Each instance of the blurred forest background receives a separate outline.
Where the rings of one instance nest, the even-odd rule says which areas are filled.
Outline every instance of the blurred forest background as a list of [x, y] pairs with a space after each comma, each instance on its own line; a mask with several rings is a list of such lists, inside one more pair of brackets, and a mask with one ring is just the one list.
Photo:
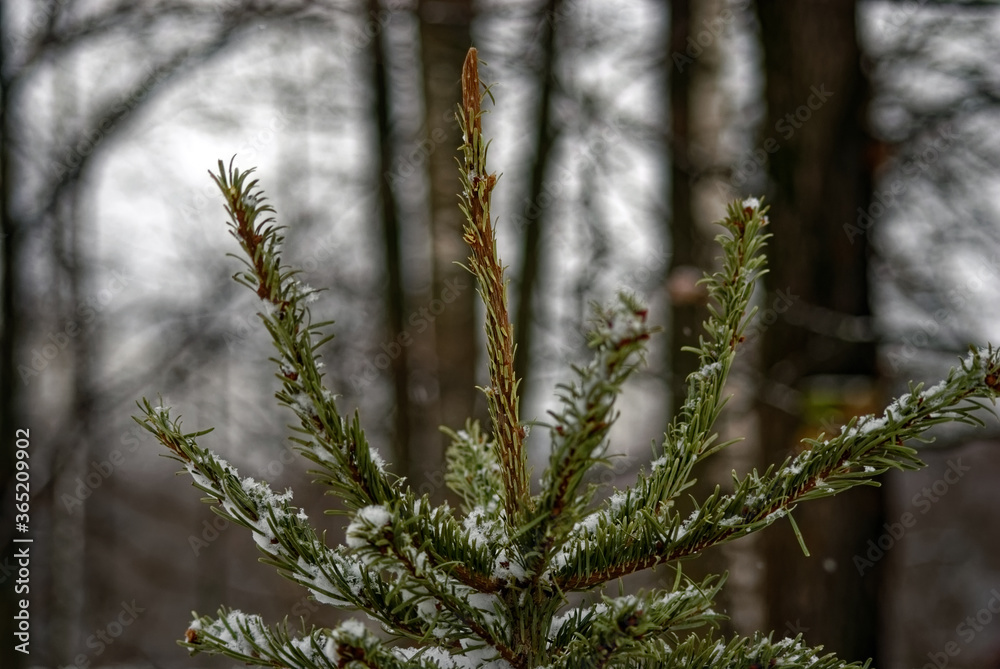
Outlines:
[[[764, 194], [771, 208], [770, 266], [722, 430], [748, 437], [702, 472], [704, 490], [794, 451], [799, 438], [836, 430], [849, 415], [877, 410], [911, 380], [935, 382], [972, 345], [1000, 338], [1000, 7], [978, 1], [576, 0], [142, 0], [1, 1], [0, 9], [0, 182], [2, 189], [0, 348], [2, 495], [2, 667], [224, 667], [233, 663], [188, 656], [178, 645], [192, 609], [213, 613], [220, 604], [324, 626], [338, 619], [257, 561], [250, 537], [219, 520], [131, 418], [137, 397], [163, 395], [192, 429], [218, 428], [206, 442], [249, 475], [289, 487], [314, 519], [329, 506], [290, 447], [254, 296], [229, 279], [237, 267], [219, 196], [206, 173], [220, 159], [254, 167], [287, 230], [286, 259], [325, 292], [315, 311], [336, 320], [336, 337], [323, 351], [331, 387], [362, 412], [372, 441], [417, 490], [443, 500], [441, 424], [460, 428], [468, 416], [484, 417], [481, 309], [464, 261], [457, 202], [455, 106], [464, 51], [476, 44], [498, 104], [483, 121], [492, 146], [501, 250], [510, 274], [526, 420], [542, 419], [568, 363], [582, 360], [588, 304], [626, 286], [650, 302], [652, 318], [665, 327], [641, 376], [626, 389], [614, 438], [622, 454], [603, 482], [625, 486], [644, 462], [680, 400], [694, 357], [678, 350], [697, 337], [705, 306], [695, 281], [714, 260], [713, 225], [731, 199]], [[1000, 667], [1000, 433], [994, 421], [984, 431], [946, 430], [925, 453], [928, 469], [799, 509], [797, 517], [813, 556], [805, 558], [786, 524], [690, 563], [690, 570], [730, 570], [723, 602], [734, 631], [774, 630], [883, 667]], [[18, 427], [31, 434], [31, 657], [13, 653], [13, 439]], [[543, 429], [528, 441], [535, 459], [548, 451]], [[333, 542], [343, 536], [335, 519], [326, 518]]]

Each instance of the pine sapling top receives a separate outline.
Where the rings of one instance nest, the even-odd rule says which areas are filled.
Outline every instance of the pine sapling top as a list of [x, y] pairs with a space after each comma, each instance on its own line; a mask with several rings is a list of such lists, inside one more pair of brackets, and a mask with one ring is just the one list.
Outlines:
[[[839, 434], [804, 440], [805, 449], [779, 465], [734, 478], [731, 493], [718, 488], [687, 514], [678, 510], [678, 500], [692, 486], [694, 466], [733, 442], [719, 442], [715, 426], [725, 401], [723, 386], [754, 313], [750, 297], [765, 268], [766, 208], [754, 197], [730, 205], [717, 240], [722, 252], [721, 268], [703, 279], [711, 301], [704, 334], [692, 352], [700, 367], [688, 377], [687, 397], [650, 462], [629, 487], [608, 493], [590, 483], [589, 472], [606, 465], [615, 448], [607, 442], [621, 388], [641, 362], [654, 330], [647, 308], [627, 292], [596, 308], [588, 336], [590, 363], [569, 370], [556, 390], [559, 406], [533, 436], [548, 432], [549, 460], [536, 491], [530, 488], [505, 280], [490, 205], [497, 178], [487, 168], [488, 141], [484, 141], [477, 53], [471, 49], [464, 65], [458, 118], [463, 132], [459, 175], [469, 264], [484, 304], [489, 377], [485, 388], [491, 425], [452, 426], [445, 479], [460, 501], [458, 508], [434, 504], [388, 471], [379, 452], [368, 443], [358, 412], [344, 414], [324, 375], [318, 353], [330, 324], [313, 322], [308, 304], [316, 295], [281, 258], [281, 227], [252, 173], [221, 164], [214, 178], [225, 199], [231, 232], [241, 247], [244, 268], [234, 277], [261, 298], [260, 318], [276, 346], [277, 400], [295, 415], [294, 442], [319, 481], [342, 499], [350, 519], [343, 542], [317, 533], [289, 490], [276, 494], [266, 482], [247, 477], [201, 443], [208, 431], [186, 433], [170, 410], [142, 400], [140, 421], [187, 471], [218, 514], [248, 529], [264, 561], [326, 605], [361, 612], [382, 630], [353, 618], [332, 629], [267, 624], [258, 616], [222, 608], [215, 617], [195, 614], [181, 643], [193, 652], [221, 654], [254, 666], [308, 668], [621, 667], [805, 667], [820, 669], [869, 666], [841, 661], [802, 641], [764, 636], [717, 638], [715, 630], [723, 616], [712, 607], [725, 575], [692, 581], [683, 572], [681, 559], [760, 530], [783, 518], [792, 523], [797, 504], [867, 484], [889, 469], [915, 469], [923, 465], [906, 442], [944, 421], [980, 424], [978, 414], [1000, 389], [1000, 354], [991, 348], [971, 351], [944, 381], [926, 389], [917, 384], [880, 414], [853, 418]], [[603, 589], [622, 576], [659, 566], [670, 570], [669, 587], [612, 596]], [[573, 592], [592, 592], [591, 603], [569, 605]]]

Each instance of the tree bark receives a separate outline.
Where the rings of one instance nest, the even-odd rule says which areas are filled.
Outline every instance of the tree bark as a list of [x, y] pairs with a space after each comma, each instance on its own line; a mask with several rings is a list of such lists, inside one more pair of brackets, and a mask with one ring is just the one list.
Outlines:
[[560, 7], [560, 0], [547, 0], [543, 17], [544, 22], [538, 47], [542, 60], [539, 75], [540, 88], [534, 126], [537, 130], [536, 148], [530, 176], [528, 200], [530, 204], [525, 211], [526, 216], [521, 221], [523, 227], [522, 262], [518, 284], [518, 299], [514, 323], [516, 334], [516, 350], [515, 365], [516, 375], [521, 381], [520, 389], [521, 397], [526, 397], [531, 379], [531, 353], [536, 286], [543, 262], [541, 244], [542, 228], [545, 223], [546, 209], [538, 205], [545, 185], [544, 181], [555, 137], [551, 124], [551, 103], [554, 89], [555, 45], [555, 28]]
[[[387, 314], [388, 336], [384, 339], [398, 344], [405, 327], [405, 290], [403, 284], [400, 246], [399, 203], [386, 178], [391, 172], [394, 153], [394, 139], [390, 123], [391, 100], [389, 91], [384, 30], [376, 30], [371, 42], [372, 70], [379, 160], [377, 181], [382, 223], [382, 240], [386, 277], [385, 300]], [[413, 457], [411, 453], [408, 356], [407, 346], [390, 349], [397, 354], [390, 356], [395, 406], [393, 437], [393, 449], [403, 475], [409, 475]], [[380, 16], [380, 0], [369, 0], [369, 8], [371, 16]]]
[[[670, 58], [665, 61], [670, 67], [669, 101], [670, 117], [669, 138], [671, 150], [670, 163], [670, 204], [669, 231], [671, 258], [668, 286], [675, 289], [670, 291], [671, 305], [670, 343], [667, 349], [671, 416], [675, 415], [684, 401], [686, 387], [685, 379], [697, 367], [697, 358], [689, 352], [681, 351], [682, 347], [697, 344], [703, 310], [695, 299], [688, 299], [680, 284], [686, 281], [685, 271], [699, 266], [697, 232], [692, 209], [692, 178], [688, 148], [691, 132], [691, 87], [696, 64], [683, 62], [676, 64]], [[669, 53], [685, 54], [692, 16], [691, 0], [674, 0], [670, 5], [670, 36]]]
[[[699, 27], [716, 22], [727, 6], [721, 0], [678, 0], [670, 3], [670, 28], [668, 48], [670, 125], [668, 131], [670, 154], [670, 214], [666, 224], [671, 252], [667, 289], [670, 300], [670, 341], [667, 347], [667, 386], [670, 394], [668, 421], [678, 414], [686, 398], [687, 379], [700, 363], [697, 356], [683, 347], [697, 346], [704, 333], [703, 324], [709, 316], [705, 290], [697, 284], [706, 271], [713, 271], [718, 248], [709, 243], [713, 235], [712, 224], [722, 216], [726, 202], [717, 195], [721, 184], [715, 166], [725, 160], [719, 138], [725, 129], [726, 120], [720, 110], [725, 108], [720, 70], [728, 36], [722, 33], [709, 45], [695, 43]], [[737, 624], [754, 620], [760, 595], [737, 569], [736, 561], [757, 561], [753, 538], [707, 552], [686, 568], [694, 579], [728, 571], [734, 578], [720, 594], [719, 604], [733, 614], [722, 626], [722, 634], [733, 634]], [[725, 488], [731, 485], [730, 471], [750, 468], [728, 449], [700, 464], [695, 471], [696, 481], [690, 493], [697, 499], [709, 498], [718, 484]], [[733, 405], [717, 427], [725, 439]], [[743, 454], [753, 444], [740, 444]]]
[[[862, 238], [851, 241], [841, 229], [872, 196], [872, 175], [864, 159], [868, 86], [861, 70], [856, 28], [856, 2], [848, 0], [788, 4], [764, 0], [757, 4], [765, 54], [767, 116], [760, 145], [768, 154], [771, 191], [768, 291], [761, 313], [785, 313], [765, 329], [762, 345], [763, 381], [760, 410], [760, 431], [766, 462], [776, 462], [801, 447], [799, 439], [830, 430], [841, 417], [871, 403], [877, 376], [875, 343], [842, 336], [844, 327], [828, 327], [807, 316], [821, 309], [843, 325], [869, 315], [867, 272], [868, 246]], [[865, 552], [868, 539], [876, 536], [882, 519], [882, 497], [876, 489], [866, 487], [798, 508], [795, 515], [813, 557], [804, 558], [788, 524], [779, 524], [763, 535], [770, 628], [792, 636], [801, 630], [809, 643], [818, 644], [850, 661], [878, 655], [877, 570], [868, 570], [860, 577], [852, 558]], [[822, 424], [806, 415], [819, 404], [813, 399], [821, 382], [835, 395], [834, 405], [844, 411]]]
[[429, 178], [432, 252], [432, 285], [426, 309], [433, 320], [434, 349], [436, 362], [437, 398], [427, 397], [423, 401], [437, 408], [424, 422], [427, 442], [420, 456], [421, 472], [413, 471], [417, 485], [429, 484], [436, 489], [437, 482], [424, 480], [430, 472], [441, 469], [444, 438], [438, 431], [439, 424], [458, 430], [477, 412], [476, 374], [478, 327], [476, 313], [477, 294], [472, 276], [455, 262], [465, 262], [469, 252], [462, 239], [464, 219], [457, 206], [459, 185], [455, 151], [463, 142], [454, 114], [461, 97], [461, 67], [472, 41], [471, 29], [473, 6], [471, 0], [423, 1], [419, 4], [426, 127], [425, 143], [430, 141], [434, 147], [427, 160], [427, 173]]

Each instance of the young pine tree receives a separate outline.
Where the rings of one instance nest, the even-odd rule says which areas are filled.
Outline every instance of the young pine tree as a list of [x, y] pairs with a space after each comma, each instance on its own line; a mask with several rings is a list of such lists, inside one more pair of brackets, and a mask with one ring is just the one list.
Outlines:
[[[608, 437], [620, 388], [640, 363], [652, 330], [644, 306], [625, 293], [595, 313], [588, 339], [593, 358], [556, 389], [560, 403], [547, 428], [551, 444], [549, 462], [536, 492], [529, 485], [503, 266], [497, 254], [490, 204], [497, 178], [486, 168], [487, 146], [482, 134], [477, 56], [473, 48], [466, 58], [458, 117], [464, 133], [460, 176], [469, 270], [476, 278], [484, 305], [490, 380], [485, 388], [491, 419], [488, 431], [473, 421], [451, 434], [445, 481], [461, 501], [459, 509], [433, 505], [388, 472], [367, 439], [358, 414], [345, 414], [325, 384], [316, 350], [329, 338], [306, 306], [314, 294], [280, 258], [281, 230], [251, 174], [221, 165], [214, 177], [225, 198], [232, 231], [243, 249], [246, 268], [235, 277], [256, 293], [264, 305], [260, 316], [277, 349], [278, 400], [296, 415], [297, 449], [313, 463], [318, 480], [341, 498], [351, 518], [344, 545], [329, 545], [292, 501], [292, 492], [274, 493], [266, 482], [241, 477], [235, 468], [198, 442], [205, 432], [185, 433], [169, 410], [143, 401], [141, 421], [185, 468], [219, 514], [249, 530], [265, 562], [330, 606], [361, 611], [383, 629], [379, 634], [355, 619], [330, 629], [269, 626], [258, 616], [222, 608], [215, 618], [195, 615], [182, 643], [192, 651], [221, 654], [255, 666], [304, 668], [611, 667], [645, 666], [712, 669], [773, 666], [830, 669], [856, 666], [807, 646], [800, 637], [776, 640], [765, 635], [719, 639], [712, 635], [722, 616], [711, 608], [725, 576], [694, 582], [683, 574], [681, 559], [757, 531], [791, 514], [799, 503], [869, 484], [889, 469], [914, 469], [923, 465], [905, 443], [934, 425], [952, 421], [981, 424], [973, 413], [1000, 391], [1000, 353], [974, 349], [945, 380], [929, 388], [914, 386], [879, 415], [853, 418], [838, 436], [806, 440], [805, 449], [779, 466], [735, 478], [732, 493], [714, 492], [683, 517], [676, 507], [697, 463], [723, 448], [713, 428], [724, 403], [722, 389], [753, 311], [748, 309], [755, 283], [764, 271], [765, 210], [755, 198], [731, 204], [717, 240], [723, 252], [721, 269], [704, 280], [713, 302], [697, 354], [701, 367], [689, 377], [687, 398], [649, 466], [632, 485], [598, 502], [587, 473], [609, 461]], [[659, 566], [671, 571], [671, 587], [616, 596], [603, 593], [619, 577]], [[595, 604], [569, 605], [569, 593], [596, 591]]]

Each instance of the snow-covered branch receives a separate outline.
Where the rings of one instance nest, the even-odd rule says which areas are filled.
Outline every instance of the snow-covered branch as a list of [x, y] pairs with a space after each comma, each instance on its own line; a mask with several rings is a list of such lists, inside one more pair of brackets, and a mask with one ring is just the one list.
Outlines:
[[[622, 666], [859, 668], [793, 640], [757, 636], [719, 641], [712, 634], [722, 616], [711, 608], [725, 578], [711, 576], [696, 584], [683, 574], [682, 559], [789, 519], [798, 504], [863, 485], [878, 485], [876, 477], [889, 469], [909, 470], [923, 466], [908, 443], [938, 423], [979, 424], [1000, 390], [1000, 350], [974, 349], [944, 381], [929, 387], [915, 386], [880, 414], [855, 418], [837, 435], [804, 440], [804, 451], [761, 473], [735, 475], [732, 493], [717, 489], [685, 513], [676, 508], [681, 494], [692, 488], [694, 465], [728, 445], [719, 441], [715, 426], [725, 404], [724, 386], [753, 311], [749, 307], [756, 282], [765, 270], [766, 210], [756, 198], [731, 203], [717, 239], [722, 251], [721, 269], [704, 279], [711, 302], [704, 335], [692, 351], [700, 365], [688, 378], [688, 395], [646, 472], [598, 505], [588, 476], [615, 452], [608, 439], [620, 390], [640, 361], [654, 329], [645, 306], [626, 294], [600, 309], [589, 337], [593, 358], [556, 391], [561, 403], [552, 416], [550, 457], [537, 494], [531, 495], [524, 453], [525, 426], [520, 424], [505, 280], [489, 208], [496, 177], [487, 170], [475, 52], [466, 63], [460, 121], [465, 135], [461, 179], [470, 262], [484, 302], [490, 377], [486, 392], [492, 418], [487, 429], [472, 421], [451, 434], [445, 482], [461, 501], [458, 509], [420, 497], [391, 473], [365, 435], [359, 414], [344, 415], [325, 381], [317, 350], [329, 337], [326, 323], [312, 323], [308, 304], [317, 297], [280, 258], [281, 230], [255, 180], [231, 166], [212, 176], [222, 191], [245, 269], [235, 276], [262, 300], [261, 320], [275, 343], [279, 402], [295, 413], [298, 450], [318, 467], [318, 478], [345, 502], [350, 520], [343, 545], [328, 547], [292, 500], [292, 491], [275, 493], [267, 482], [241, 477], [235, 467], [198, 443], [207, 432], [185, 433], [167, 409], [142, 401], [140, 421], [181, 463], [217, 513], [248, 529], [264, 560], [324, 604], [365, 612], [389, 637], [377, 636], [356, 620], [332, 629], [304, 629], [295, 637], [285, 626], [269, 627], [257, 616], [222, 609], [216, 619], [196, 617], [183, 642], [194, 652], [216, 652], [258, 666], [325, 668], [341, 666], [516, 669]], [[676, 571], [670, 587], [609, 598], [599, 590], [622, 576], [663, 564]], [[589, 603], [569, 605], [571, 591], [596, 591]]]

